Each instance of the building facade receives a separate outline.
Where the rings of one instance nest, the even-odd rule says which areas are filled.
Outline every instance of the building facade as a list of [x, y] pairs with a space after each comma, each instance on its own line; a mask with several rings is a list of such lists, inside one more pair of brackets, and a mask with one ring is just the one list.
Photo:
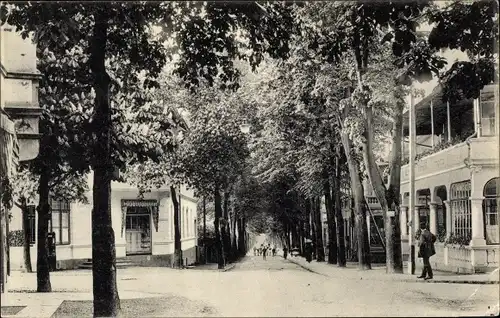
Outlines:
[[[5, 24], [0, 31], [0, 116], [0, 195], [2, 203], [10, 200], [4, 200], [9, 194], [8, 186], [19, 162], [35, 159], [38, 154], [39, 150], [39, 118], [41, 111], [38, 102], [38, 85], [41, 75], [36, 66], [36, 47], [29, 38], [24, 39], [9, 26]], [[0, 268], [0, 289], [2, 293], [8, 291], [8, 277], [10, 270], [8, 262], [8, 250], [7, 234], [9, 230], [9, 223], [10, 207], [0, 204], [0, 257], [1, 261]]]
[[[111, 209], [117, 260], [124, 259], [137, 265], [152, 266], [171, 266], [174, 252], [174, 235], [173, 206], [169, 187], [153, 190], [140, 198], [137, 188], [124, 183], [112, 182]], [[55, 197], [51, 198], [51, 219], [49, 223], [49, 232], [55, 233], [56, 255], [56, 269], [75, 269], [90, 261], [92, 256], [91, 220], [92, 194], [90, 190], [87, 195], [90, 204], [62, 201]], [[196, 219], [197, 200], [192, 191], [181, 185], [181, 190], [177, 193], [180, 204], [180, 220], [181, 242], [183, 253], [183, 264], [192, 264], [196, 262], [197, 228]], [[34, 206], [31, 206], [29, 231], [32, 238], [31, 257], [32, 267], [36, 266], [37, 253], [36, 248], [36, 232], [37, 220]], [[23, 270], [23, 246], [10, 246], [10, 261], [12, 270]], [[22, 229], [21, 212], [14, 209], [10, 227], [11, 233]], [[92, 173], [87, 181], [92, 185]]]
[[498, 85], [488, 85], [482, 90], [478, 100], [462, 100], [452, 104], [442, 102], [441, 90], [438, 86], [431, 94], [415, 105], [417, 137], [430, 136], [427, 143], [421, 143], [416, 156], [415, 175], [416, 203], [414, 211], [408, 211], [409, 183], [409, 164], [401, 166], [401, 189], [403, 206], [401, 216], [402, 236], [407, 242], [408, 236], [408, 221], [411, 212], [414, 228], [425, 227], [437, 235], [436, 255], [430, 259], [436, 268], [450, 271], [472, 273], [498, 268], [500, 250], [498, 205], [500, 196], [499, 191], [499, 142]]

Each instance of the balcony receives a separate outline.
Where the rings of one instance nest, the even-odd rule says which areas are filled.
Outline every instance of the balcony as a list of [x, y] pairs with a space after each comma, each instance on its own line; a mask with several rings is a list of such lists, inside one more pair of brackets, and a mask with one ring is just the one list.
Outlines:
[[[416, 179], [420, 179], [457, 170], [471, 166], [478, 166], [492, 164], [496, 164], [498, 160], [497, 142], [495, 137], [483, 137], [479, 138], [472, 138], [467, 141], [461, 142], [442, 150], [422, 157], [416, 161], [415, 170]], [[401, 183], [405, 183], [409, 182], [409, 165], [407, 164], [401, 167]]]

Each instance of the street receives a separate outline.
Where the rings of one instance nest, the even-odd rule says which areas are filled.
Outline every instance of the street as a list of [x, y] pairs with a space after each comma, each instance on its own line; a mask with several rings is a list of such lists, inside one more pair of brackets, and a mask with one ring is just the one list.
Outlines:
[[[489, 306], [495, 306], [498, 302], [499, 285], [437, 284], [414, 283], [391, 281], [380, 281], [365, 279], [352, 279], [346, 270], [345, 278], [331, 278], [308, 271], [280, 256], [268, 256], [266, 261], [260, 256], [248, 255], [231, 270], [226, 272], [214, 270], [175, 270], [167, 268], [153, 268], [137, 267], [118, 269], [118, 285], [121, 299], [163, 297], [170, 299], [171, 303], [164, 303], [165, 307], [176, 307], [176, 310], [163, 311], [163, 316], [354, 316], [465, 316], [486, 314]], [[63, 300], [92, 300], [91, 271], [59, 271], [51, 274], [52, 285], [54, 290], [52, 294], [14, 293], [10, 295], [11, 299], [28, 295], [31, 298], [41, 297], [45, 307], [52, 304], [54, 312]], [[14, 290], [27, 292], [36, 286], [36, 274], [18, 274], [23, 276], [13, 277], [12, 286]], [[339, 271], [344, 270], [332, 266], [332, 270]]]

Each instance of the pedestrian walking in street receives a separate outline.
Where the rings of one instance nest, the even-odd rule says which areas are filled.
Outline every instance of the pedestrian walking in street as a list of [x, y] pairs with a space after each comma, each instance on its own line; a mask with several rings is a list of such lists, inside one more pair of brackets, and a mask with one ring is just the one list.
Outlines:
[[312, 254], [313, 250], [312, 245], [312, 241], [310, 239], [306, 239], [305, 246], [305, 251], [306, 261], [310, 263], [312, 260]]
[[257, 254], [257, 248], [255, 247], [253, 248], [254, 256], [258, 255]]
[[430, 264], [430, 257], [436, 254], [434, 244], [436, 240], [436, 236], [425, 228], [423, 228], [420, 237], [419, 246], [418, 257], [423, 259], [423, 264], [424, 264], [423, 268], [422, 273], [418, 278], [424, 278], [425, 280], [433, 278], [432, 268]]
[[262, 252], [263, 260], [266, 260], [267, 248], [267, 246], [263, 246]]
[[276, 254], [276, 247], [274, 246], [272, 250], [272, 256], [274, 257]]
[[283, 255], [284, 259], [287, 259], [287, 254], [288, 250], [286, 246], [284, 247], [283, 248]]

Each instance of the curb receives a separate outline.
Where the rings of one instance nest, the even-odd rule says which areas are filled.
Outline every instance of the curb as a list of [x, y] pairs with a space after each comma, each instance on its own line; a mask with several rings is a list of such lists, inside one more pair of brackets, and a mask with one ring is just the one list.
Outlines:
[[[392, 281], [399, 282], [425, 283], [442, 284], [466, 284], [487, 285], [496, 285], [500, 284], [500, 281], [486, 281], [464, 280], [430, 280], [410, 279], [406, 279], [405, 278], [398, 280], [394, 280]], [[286, 259], [290, 262], [297, 265], [306, 270], [313, 273], [327, 277], [331, 277], [331, 276], [314, 270], [302, 264], [291, 259]], [[367, 280], [380, 280], [378, 279], [373, 279], [367, 278]]]
[[218, 270], [220, 271], [223, 272], [227, 272], [230, 271], [235, 268], [236, 264], [232, 264], [227, 266], [223, 269]]
[[299, 266], [300, 267], [312, 273], [323, 276], [327, 277], [331, 277], [330, 276], [316, 271], [311, 269], [310, 268], [299, 263], [290, 259], [285, 259], [289, 262]]

